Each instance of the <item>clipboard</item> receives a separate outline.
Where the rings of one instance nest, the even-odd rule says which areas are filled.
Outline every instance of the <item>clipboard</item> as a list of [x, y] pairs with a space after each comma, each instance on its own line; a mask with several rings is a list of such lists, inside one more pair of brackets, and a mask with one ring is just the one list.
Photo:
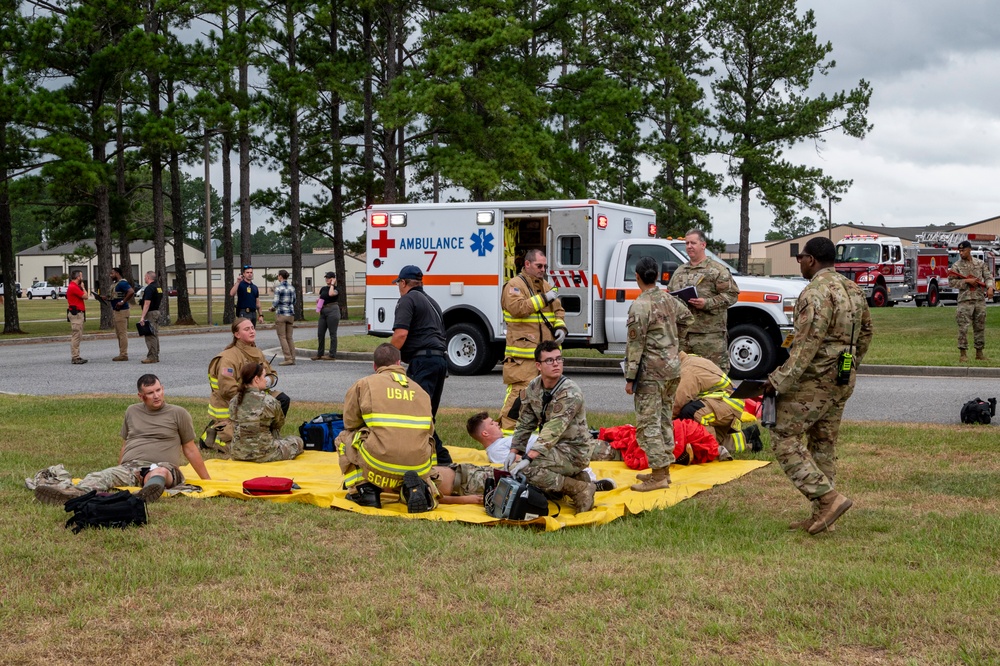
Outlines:
[[676, 291], [668, 292], [673, 296], [686, 303], [695, 298], [698, 298], [698, 294], [696, 286], [688, 286]]
[[738, 387], [733, 392], [730, 397], [736, 399], [747, 399], [760, 397], [763, 393], [766, 380], [753, 380], [747, 379], [742, 381]]

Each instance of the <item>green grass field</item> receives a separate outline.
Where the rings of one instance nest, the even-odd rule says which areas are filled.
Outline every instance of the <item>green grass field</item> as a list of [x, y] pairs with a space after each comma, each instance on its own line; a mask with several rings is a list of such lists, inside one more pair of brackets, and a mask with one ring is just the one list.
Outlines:
[[[841, 435], [838, 487], [856, 501], [833, 533], [813, 537], [785, 529], [788, 522], [806, 515], [808, 507], [775, 464], [673, 507], [595, 527], [540, 533], [532, 530], [375, 518], [311, 506], [227, 499], [164, 499], [150, 507], [150, 524], [139, 529], [71, 533], [61, 526], [67, 517], [59, 508], [35, 503], [22, 478], [59, 461], [78, 474], [113, 464], [120, 449], [117, 433], [129, 396], [50, 398], [0, 397], [0, 642], [4, 664], [121, 663], [234, 664], [629, 664], [1000, 664], [1000, 576], [1000, 465], [994, 437], [981, 428], [846, 423]], [[447, 409], [438, 417], [446, 444], [468, 444], [462, 425], [466, 414]], [[337, 405], [297, 403], [288, 418], [294, 424]], [[592, 426], [629, 421], [629, 415], [593, 414]], [[201, 420], [205, 402], [177, 400]]]

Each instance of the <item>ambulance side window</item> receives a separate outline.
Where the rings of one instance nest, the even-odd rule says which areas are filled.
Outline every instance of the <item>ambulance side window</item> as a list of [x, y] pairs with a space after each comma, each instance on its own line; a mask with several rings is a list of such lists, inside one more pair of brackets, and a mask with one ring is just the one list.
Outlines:
[[581, 310], [581, 298], [577, 295], [561, 295], [559, 300], [564, 309], [566, 315], [571, 315], [580, 314]]
[[582, 240], [580, 236], [576, 235], [568, 235], [558, 237], [559, 257], [559, 264], [562, 267], [579, 266], [582, 264]]
[[666, 261], [677, 261], [677, 258], [672, 255], [665, 247], [658, 245], [633, 245], [629, 247], [626, 258], [624, 275], [621, 278], [626, 281], [635, 282], [635, 268], [640, 258], [644, 256], [649, 256], [653, 258], [660, 264]]

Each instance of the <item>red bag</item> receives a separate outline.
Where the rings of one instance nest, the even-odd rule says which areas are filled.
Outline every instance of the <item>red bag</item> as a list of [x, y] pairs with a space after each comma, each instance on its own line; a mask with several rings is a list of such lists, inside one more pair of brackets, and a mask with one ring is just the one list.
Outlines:
[[264, 476], [244, 481], [242, 485], [244, 493], [252, 495], [290, 494], [292, 491], [293, 480], [289, 478]]

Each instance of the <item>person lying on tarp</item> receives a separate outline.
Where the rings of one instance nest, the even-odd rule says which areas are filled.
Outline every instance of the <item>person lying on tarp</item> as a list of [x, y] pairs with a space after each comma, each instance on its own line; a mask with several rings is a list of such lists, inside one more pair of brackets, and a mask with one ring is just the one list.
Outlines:
[[418, 383], [408, 378], [400, 363], [400, 350], [386, 342], [377, 347], [373, 356], [375, 374], [357, 381], [345, 395], [343, 417], [345, 429], [335, 439], [349, 500], [364, 506], [380, 508], [382, 491], [398, 492], [409, 513], [429, 511], [436, 506], [436, 490], [430, 480], [431, 470], [436, 461], [430, 397]]
[[246, 363], [241, 370], [239, 391], [229, 404], [229, 412], [233, 427], [233, 437], [229, 448], [232, 460], [263, 463], [293, 459], [303, 452], [303, 440], [297, 436], [280, 437], [280, 432], [285, 422], [285, 414], [279, 401], [267, 391], [268, 380], [264, 363]]
[[[501, 426], [484, 411], [469, 417], [466, 424], [468, 434], [484, 448], [491, 463], [508, 465], [519, 460], [519, 456], [510, 457], [513, 436], [503, 436]], [[590, 467], [583, 469], [595, 483], [597, 492], [612, 490], [617, 487], [613, 479], [598, 479]], [[529, 452], [538, 438], [538, 434], [534, 433], [529, 437], [527, 448]]]

